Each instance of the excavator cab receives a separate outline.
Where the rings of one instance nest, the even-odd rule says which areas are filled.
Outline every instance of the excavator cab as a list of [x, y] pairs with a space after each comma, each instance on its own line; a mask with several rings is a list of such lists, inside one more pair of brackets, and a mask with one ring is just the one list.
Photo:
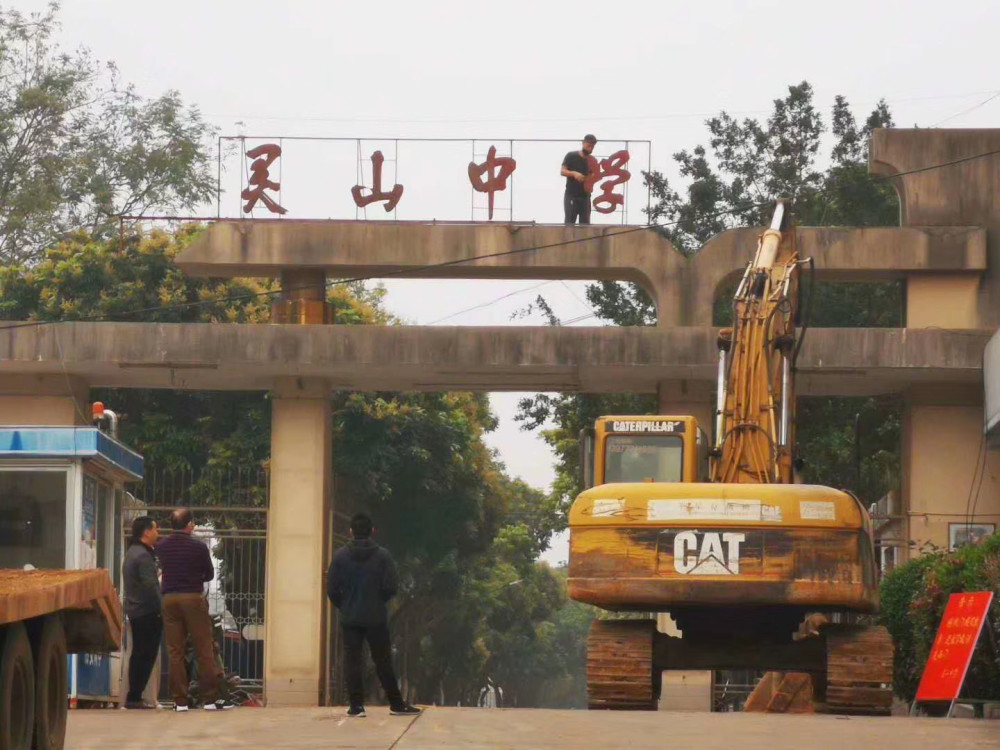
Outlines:
[[708, 441], [696, 418], [689, 416], [632, 416], [602, 416], [596, 422], [594, 427], [582, 429], [580, 438], [581, 454], [580, 460], [581, 484], [584, 489], [608, 483], [651, 482], [687, 482], [706, 481], [708, 472]]

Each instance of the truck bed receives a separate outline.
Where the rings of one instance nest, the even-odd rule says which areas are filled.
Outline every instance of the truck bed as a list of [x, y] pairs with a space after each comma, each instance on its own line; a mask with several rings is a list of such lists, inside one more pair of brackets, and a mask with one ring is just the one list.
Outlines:
[[120, 650], [123, 618], [118, 595], [106, 570], [38, 570], [32, 571], [0, 569], [0, 626], [58, 612], [62, 613], [67, 636], [67, 646], [70, 653], [96, 653]]

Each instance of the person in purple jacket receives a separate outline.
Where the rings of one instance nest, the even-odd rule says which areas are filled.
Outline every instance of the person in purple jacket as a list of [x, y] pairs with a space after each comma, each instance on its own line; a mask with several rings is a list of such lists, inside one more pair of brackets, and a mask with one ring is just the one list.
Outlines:
[[218, 672], [215, 660], [212, 627], [207, 601], [203, 593], [204, 584], [214, 578], [214, 569], [208, 547], [205, 543], [192, 537], [194, 527], [191, 511], [187, 509], [175, 509], [170, 516], [172, 533], [157, 545], [156, 554], [162, 573], [163, 617], [165, 637], [169, 658], [169, 685], [176, 711], [188, 711], [188, 675], [186, 665], [186, 646], [189, 635], [193, 644], [197, 663], [200, 691], [203, 707], [208, 710], [226, 710], [235, 706], [218, 695]]

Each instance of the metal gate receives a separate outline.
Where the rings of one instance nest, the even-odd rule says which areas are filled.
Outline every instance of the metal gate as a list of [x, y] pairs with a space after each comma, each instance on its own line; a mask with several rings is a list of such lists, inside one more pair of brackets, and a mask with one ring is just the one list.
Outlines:
[[[213, 467], [199, 472], [154, 467], [146, 468], [145, 478], [125, 504], [122, 521], [127, 543], [132, 520], [139, 515], [151, 515], [168, 534], [170, 512], [179, 507], [191, 509], [196, 527], [195, 534], [210, 546], [216, 577], [207, 587], [207, 599], [215, 628], [216, 644], [226, 680], [226, 689], [236, 701], [260, 701], [264, 687], [264, 632], [266, 537], [269, 481], [266, 469], [219, 470]], [[167, 653], [161, 648], [160, 699], [169, 700]]]

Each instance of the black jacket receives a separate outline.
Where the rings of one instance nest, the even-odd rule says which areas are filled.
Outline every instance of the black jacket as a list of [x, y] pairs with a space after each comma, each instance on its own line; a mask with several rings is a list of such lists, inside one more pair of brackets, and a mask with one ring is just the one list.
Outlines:
[[144, 544], [140, 542], [130, 545], [125, 556], [124, 567], [124, 612], [131, 619], [161, 612], [162, 602], [156, 564], [152, 551]]
[[340, 611], [342, 626], [372, 626], [386, 624], [388, 619], [386, 603], [395, 595], [397, 588], [397, 574], [395, 564], [387, 550], [377, 545], [370, 539], [354, 540], [336, 552], [328, 571], [327, 590], [330, 600]]

